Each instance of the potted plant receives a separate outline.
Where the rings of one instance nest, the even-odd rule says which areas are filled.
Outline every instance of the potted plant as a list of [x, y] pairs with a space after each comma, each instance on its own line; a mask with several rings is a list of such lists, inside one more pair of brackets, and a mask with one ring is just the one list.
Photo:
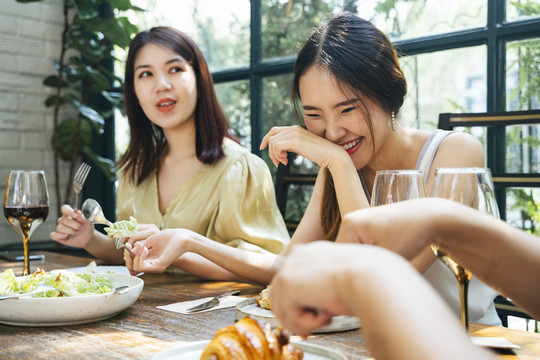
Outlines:
[[[114, 161], [97, 155], [90, 146], [94, 134], [102, 134], [106, 120], [111, 117], [115, 108], [123, 110], [123, 99], [121, 91], [123, 80], [113, 74], [112, 65], [115, 59], [115, 48], [128, 48], [131, 36], [139, 30], [125, 15], [127, 10], [140, 11], [141, 9], [132, 5], [130, 0], [63, 0], [63, 27], [60, 51], [54, 65], [55, 72], [43, 80], [44, 85], [52, 88], [54, 93], [45, 100], [45, 105], [53, 110], [53, 136], [51, 141], [54, 152], [54, 163], [57, 211], [62, 203], [68, 203], [71, 196], [71, 180], [67, 183], [62, 199], [60, 185], [60, 160], [69, 162], [69, 179], [73, 179], [74, 169], [82, 154], [102, 171], [105, 176], [110, 179], [114, 178]], [[65, 106], [73, 110], [61, 113], [73, 114], [62, 118], [60, 110]], [[22, 3], [36, 2], [41, 0], [15, 0]]]

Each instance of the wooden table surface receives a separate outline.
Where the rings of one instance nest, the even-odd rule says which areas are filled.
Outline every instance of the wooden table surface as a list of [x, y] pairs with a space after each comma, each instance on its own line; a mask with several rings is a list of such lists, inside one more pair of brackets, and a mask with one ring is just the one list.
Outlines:
[[[115, 317], [102, 321], [80, 325], [49, 327], [31, 327], [4, 325], [0, 324], [0, 359], [7, 359], [123, 359], [150, 359], [159, 352], [180, 344], [201, 340], [210, 340], [218, 329], [233, 324], [235, 320], [235, 308], [229, 308], [197, 314], [186, 315], [157, 309], [156, 306], [197, 299], [218, 294], [231, 289], [239, 289], [242, 296], [251, 297], [257, 295], [263, 287], [246, 284], [226, 282], [207, 282], [195, 277], [169, 273], [167, 274], [146, 274], [140, 277], [144, 280], [144, 288], [139, 298], [135, 303]], [[520, 350], [498, 355], [502, 359], [540, 359], [540, 334], [471, 324], [471, 333], [475, 336], [501, 336], [521, 346]], [[338, 350], [351, 359], [371, 359], [361, 329], [350, 331], [310, 336], [308, 342]], [[31, 261], [31, 271], [35, 271], [38, 267], [47, 270], [85, 266], [92, 260], [90, 259], [54, 253], [45, 252], [45, 261]], [[0, 272], [12, 267], [18, 276], [22, 271], [22, 263], [0, 260]]]

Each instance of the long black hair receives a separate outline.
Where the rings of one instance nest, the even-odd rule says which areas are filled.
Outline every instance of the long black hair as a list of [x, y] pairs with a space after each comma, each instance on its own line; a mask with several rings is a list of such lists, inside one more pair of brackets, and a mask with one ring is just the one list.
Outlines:
[[139, 52], [146, 44], [154, 44], [168, 48], [181, 56], [188, 63], [192, 66], [196, 78], [198, 99], [195, 110], [196, 142], [196, 154], [198, 159], [205, 164], [213, 164], [224, 156], [223, 145], [223, 137], [229, 137], [229, 124], [215, 93], [213, 79], [203, 54], [193, 40], [186, 34], [176, 29], [169, 27], [155, 27], [139, 33], [131, 41], [125, 68], [124, 93], [125, 107], [130, 127], [130, 141], [127, 149], [118, 162], [134, 183], [139, 185], [159, 164], [160, 156], [167, 144], [162, 129], [151, 122], [145, 114], [139, 104], [134, 88], [134, 63]]
[[[304, 44], [299, 53], [295, 65], [292, 92], [293, 103], [298, 117], [301, 113], [301, 101], [299, 89], [299, 83], [301, 76], [314, 66], [319, 66], [333, 75], [336, 81], [344, 92], [353, 95], [359, 100], [357, 105], [364, 113], [367, 120], [372, 138], [374, 134], [371, 117], [365, 103], [362, 99], [367, 98], [373, 100], [389, 113], [393, 112], [397, 114], [403, 103], [407, 88], [406, 80], [399, 64], [397, 52], [389, 39], [371, 23], [355, 15], [347, 13], [343, 13], [335, 16], [313, 33]], [[322, 205], [320, 210], [321, 222], [329, 241], [336, 238], [341, 219], [333, 182], [330, 172], [326, 170]]]

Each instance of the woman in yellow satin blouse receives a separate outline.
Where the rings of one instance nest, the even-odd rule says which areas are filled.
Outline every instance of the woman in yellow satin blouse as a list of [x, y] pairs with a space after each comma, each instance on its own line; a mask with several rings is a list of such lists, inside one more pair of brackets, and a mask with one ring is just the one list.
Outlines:
[[[172, 265], [203, 278], [226, 280], [244, 280], [195, 253], [185, 253], [178, 247], [189, 239], [216, 242], [270, 257], [281, 252], [290, 239], [277, 206], [270, 172], [264, 161], [239, 145], [229, 137], [229, 124], [216, 98], [212, 78], [205, 60], [197, 45], [184, 33], [170, 27], [157, 27], [140, 33], [132, 40], [126, 64], [124, 96], [131, 135], [129, 147], [118, 163], [122, 171], [119, 182], [117, 201], [119, 221], [134, 216], [139, 223], [137, 234], [130, 239], [130, 244], [140, 241], [149, 244], [152, 254], [167, 254], [167, 263], [162, 259], [163, 268]], [[117, 249], [108, 237], [95, 230], [92, 225], [82, 217], [82, 213], [64, 204], [56, 231], [50, 234], [52, 239], [64, 244], [83, 248], [95, 256], [111, 263], [122, 263], [124, 252]], [[131, 258], [126, 251], [126, 266], [133, 268]]]

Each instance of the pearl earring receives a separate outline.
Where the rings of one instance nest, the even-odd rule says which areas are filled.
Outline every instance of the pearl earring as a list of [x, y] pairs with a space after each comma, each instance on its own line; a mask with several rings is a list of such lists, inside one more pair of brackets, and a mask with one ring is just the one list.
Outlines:
[[392, 131], [396, 131], [396, 124], [395, 113], [393, 110], [391, 113], [391, 125]]

